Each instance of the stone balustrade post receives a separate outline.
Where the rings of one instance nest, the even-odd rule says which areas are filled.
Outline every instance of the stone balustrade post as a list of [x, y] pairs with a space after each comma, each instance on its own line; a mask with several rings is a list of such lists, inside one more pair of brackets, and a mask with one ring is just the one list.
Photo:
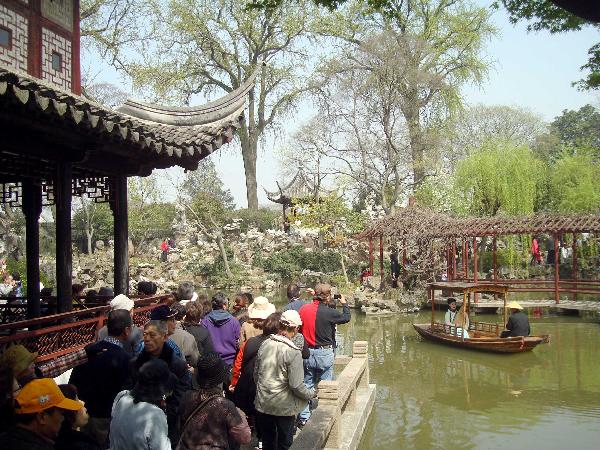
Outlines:
[[339, 399], [340, 387], [338, 381], [326, 381], [324, 380], [319, 382], [318, 391], [319, 404], [325, 406], [333, 406], [335, 409], [335, 413], [333, 418], [333, 425], [329, 434], [325, 447], [332, 448], [339, 448], [341, 441], [341, 406], [339, 405], [340, 397]]
[[353, 358], [365, 358], [365, 369], [363, 374], [360, 379], [360, 381], [357, 388], [365, 389], [369, 387], [369, 377], [368, 354], [368, 341], [355, 341], [353, 344]]

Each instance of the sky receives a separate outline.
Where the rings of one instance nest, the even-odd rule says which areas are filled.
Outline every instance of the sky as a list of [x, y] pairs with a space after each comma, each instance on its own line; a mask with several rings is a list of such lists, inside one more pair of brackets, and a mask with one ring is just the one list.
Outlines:
[[[587, 62], [587, 50], [600, 40], [600, 34], [597, 29], [591, 27], [578, 31], [552, 35], [547, 32], [527, 33], [526, 23], [510, 24], [506, 13], [503, 9], [493, 12], [492, 21], [499, 30], [498, 35], [490, 40], [485, 50], [486, 57], [494, 62], [487, 79], [479, 86], [468, 85], [463, 88], [464, 102], [468, 105], [480, 104], [521, 106], [541, 115], [549, 122], [565, 109], [578, 109], [588, 103], [600, 108], [600, 93], [579, 92], [571, 83], [583, 77], [578, 68]], [[260, 205], [270, 206], [263, 189], [276, 190], [276, 179], [282, 184], [280, 162], [276, 159], [277, 147], [285, 144], [285, 135], [291, 135], [298, 126], [310, 118], [311, 108], [307, 101], [299, 106], [295, 115], [284, 122], [282, 137], [265, 140], [263, 148], [259, 149], [257, 164], [257, 180]], [[230, 144], [211, 155], [226, 188], [230, 189], [238, 207], [247, 207], [243, 163], [238, 146]], [[126, 91], [131, 91], [129, 82], [104, 63], [98, 61], [98, 56], [84, 51], [82, 55], [83, 68], [93, 66], [96, 74], [95, 82], [104, 81], [119, 85]], [[176, 179], [183, 174], [180, 169], [167, 169], [169, 179]], [[175, 197], [171, 181], [164, 185], [169, 197]], [[480, 0], [481, 5], [489, 5], [490, 1]]]

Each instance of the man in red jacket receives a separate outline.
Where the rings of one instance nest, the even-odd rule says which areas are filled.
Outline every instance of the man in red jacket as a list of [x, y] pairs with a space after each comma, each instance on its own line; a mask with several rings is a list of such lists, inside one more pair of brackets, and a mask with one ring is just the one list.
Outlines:
[[[347, 323], [351, 320], [350, 310], [343, 295], [339, 296], [339, 302], [342, 306], [342, 313], [329, 306], [332, 302], [331, 285], [320, 283], [315, 286], [314, 298], [312, 303], [302, 306], [299, 311], [302, 322], [302, 333], [309, 347], [310, 357], [304, 362], [305, 376], [304, 382], [307, 388], [313, 388], [322, 380], [333, 380], [333, 373], [335, 338], [335, 328], [337, 324]], [[310, 416], [310, 410], [308, 407], [300, 413], [298, 423], [301, 428]]]

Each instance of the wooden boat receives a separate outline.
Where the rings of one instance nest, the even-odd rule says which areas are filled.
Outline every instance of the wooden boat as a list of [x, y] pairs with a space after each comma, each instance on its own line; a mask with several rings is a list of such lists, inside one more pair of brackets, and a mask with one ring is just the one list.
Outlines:
[[[549, 342], [550, 335], [501, 338], [500, 335], [507, 320], [507, 300], [508, 286], [500, 284], [485, 284], [448, 282], [430, 283], [428, 289], [432, 304], [432, 311], [431, 324], [412, 324], [420, 336], [431, 341], [461, 348], [500, 353], [519, 353], [531, 350], [540, 344]], [[434, 316], [435, 306], [435, 290], [442, 290], [448, 292], [463, 292], [463, 307], [468, 317], [471, 296], [480, 293], [491, 293], [503, 297], [504, 303], [504, 324], [480, 322], [472, 322], [463, 325], [467, 328], [469, 337], [464, 337], [461, 326], [450, 326], [443, 323], [435, 322]]]

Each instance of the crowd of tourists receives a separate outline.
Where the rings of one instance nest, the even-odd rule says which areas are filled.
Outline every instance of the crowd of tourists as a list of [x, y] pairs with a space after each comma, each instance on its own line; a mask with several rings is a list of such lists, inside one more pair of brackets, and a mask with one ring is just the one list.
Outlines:
[[[321, 283], [308, 290], [307, 300], [302, 299], [300, 286], [292, 284], [287, 287], [288, 302], [280, 311], [265, 297], [242, 293], [236, 296], [231, 306], [227, 296], [220, 292], [210, 298], [194, 292], [193, 283], [185, 282], [179, 286], [174, 302], [159, 305], [152, 310], [148, 321], [140, 329], [132, 321], [133, 301], [124, 295], [113, 297], [104, 327], [98, 333], [98, 340], [84, 349], [42, 364], [35, 363], [38, 356], [21, 345], [10, 346], [0, 357], [0, 449], [61, 450], [214, 449], [235, 449], [241, 446], [282, 450], [291, 447], [296, 429], [304, 427], [317, 405], [317, 390], [319, 381], [333, 379], [336, 325], [350, 322], [350, 311], [343, 296], [333, 295], [331, 285]], [[53, 379], [68, 367], [74, 367], [67, 384], [57, 385]]]

